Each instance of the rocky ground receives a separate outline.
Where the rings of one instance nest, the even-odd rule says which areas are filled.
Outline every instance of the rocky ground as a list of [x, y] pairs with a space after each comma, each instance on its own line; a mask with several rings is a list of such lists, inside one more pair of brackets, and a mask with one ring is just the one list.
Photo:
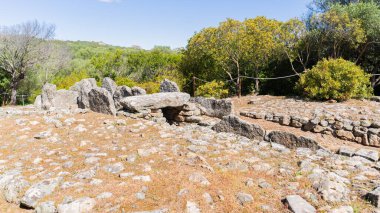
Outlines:
[[[229, 133], [216, 133], [209, 127], [202, 127], [195, 124], [170, 125], [164, 122], [156, 122], [119, 116], [117, 117], [80, 110], [72, 111], [45, 111], [35, 110], [32, 106], [22, 108], [0, 108], [0, 191], [2, 195], [0, 199], [0, 212], [21, 212], [25, 211], [48, 212], [195, 212], [289, 212], [291, 208], [295, 212], [315, 212], [314, 208], [319, 212], [380, 212], [376, 207], [365, 199], [365, 195], [379, 185], [380, 177], [377, 148], [369, 148], [356, 144], [354, 148], [341, 148], [341, 154], [336, 154], [334, 149], [312, 151], [306, 148], [289, 149], [279, 144], [250, 140], [244, 137]], [[377, 201], [375, 195], [371, 201]]]

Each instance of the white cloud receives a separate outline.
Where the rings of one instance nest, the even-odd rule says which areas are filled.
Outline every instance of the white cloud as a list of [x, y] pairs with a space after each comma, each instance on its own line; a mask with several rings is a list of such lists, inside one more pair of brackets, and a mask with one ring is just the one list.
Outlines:
[[122, 1], [120, 0], [98, 0], [98, 2], [107, 3], [116, 3]]

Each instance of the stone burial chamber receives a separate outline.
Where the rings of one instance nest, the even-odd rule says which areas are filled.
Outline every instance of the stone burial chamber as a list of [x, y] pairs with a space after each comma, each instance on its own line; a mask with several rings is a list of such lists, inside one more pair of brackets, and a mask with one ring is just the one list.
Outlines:
[[147, 94], [143, 88], [137, 87], [119, 86], [109, 77], [103, 79], [101, 88], [98, 86], [96, 80], [92, 78], [84, 79], [76, 83], [68, 90], [56, 90], [56, 86], [52, 84], [45, 84], [42, 89], [42, 94], [36, 98], [35, 105], [37, 108], [41, 108], [45, 110], [62, 109], [70, 109], [77, 108], [112, 115], [122, 114], [128, 116], [146, 117], [166, 120], [169, 124], [182, 122], [197, 123], [202, 123], [202, 116], [221, 118], [232, 113], [232, 103], [230, 99], [219, 100], [211, 98], [205, 98], [199, 97], [191, 99], [189, 94], [180, 91], [176, 83], [166, 79], [160, 84], [160, 93], [151, 94]]

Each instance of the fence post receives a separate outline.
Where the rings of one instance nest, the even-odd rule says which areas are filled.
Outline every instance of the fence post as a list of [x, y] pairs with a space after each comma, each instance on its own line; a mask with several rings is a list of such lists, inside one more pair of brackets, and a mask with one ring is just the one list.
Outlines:
[[197, 96], [196, 95], [196, 78], [194, 75], [192, 79], [193, 79], [193, 97]]
[[24, 95], [21, 95], [22, 101], [23, 107], [24, 105]]

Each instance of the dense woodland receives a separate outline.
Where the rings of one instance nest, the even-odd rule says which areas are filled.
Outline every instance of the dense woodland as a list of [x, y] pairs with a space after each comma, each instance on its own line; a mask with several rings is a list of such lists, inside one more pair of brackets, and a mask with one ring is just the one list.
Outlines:
[[[175, 81], [183, 90], [192, 94], [207, 96], [223, 97], [256, 93], [278, 95], [302, 95], [297, 83], [302, 75], [324, 59], [345, 59], [353, 64], [345, 67], [357, 66], [367, 74], [371, 89], [374, 88], [375, 93], [379, 94], [380, 76], [372, 74], [380, 74], [380, 1], [364, 0], [314, 0], [309, 6], [309, 12], [301, 18], [295, 18], [284, 22], [264, 17], [248, 18], [242, 21], [228, 19], [213, 27], [208, 27], [193, 35], [185, 48], [172, 50], [168, 47], [158, 46], [150, 50], [145, 50], [138, 47], [118, 47], [96, 42], [70, 41], [54, 41], [54, 27], [36, 21], [8, 27], [2, 27], [0, 31], [0, 90], [2, 102], [14, 104], [16, 100], [20, 103], [20, 95], [28, 95], [28, 101], [32, 102], [45, 82], [55, 83], [58, 88], [67, 89], [76, 82], [82, 79], [91, 77], [100, 82], [103, 77], [111, 77], [120, 85], [139, 86], [151, 93], [157, 92], [161, 81], [166, 78]], [[271, 79], [288, 75], [290, 78]], [[198, 91], [192, 91], [195, 85]], [[323, 74], [321, 78], [327, 78]]]

